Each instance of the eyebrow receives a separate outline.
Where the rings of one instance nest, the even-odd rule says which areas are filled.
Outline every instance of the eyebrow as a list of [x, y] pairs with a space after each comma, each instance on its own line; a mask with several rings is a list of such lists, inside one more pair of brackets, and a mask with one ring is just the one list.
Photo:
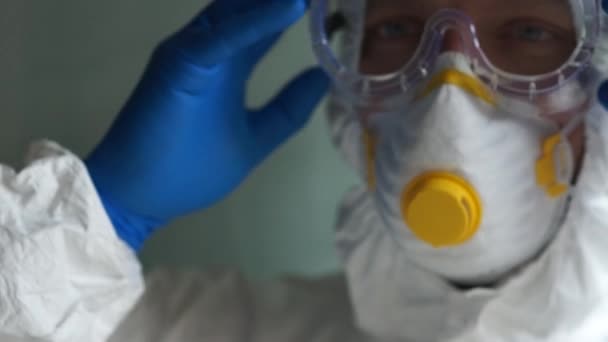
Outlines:
[[488, 20], [493, 20], [494, 15], [499, 16], [509, 15], [526, 16], [526, 15], [537, 16], [541, 15], [545, 18], [552, 18], [551, 23], [565, 29], [569, 30], [573, 28], [577, 21], [572, 7], [569, 0], [451, 0], [436, 1], [437, 5], [433, 5], [433, 0], [368, 0], [366, 6], [366, 22], [369, 23], [381, 19], [387, 15], [399, 15], [409, 13], [409, 11], [415, 11], [410, 14], [423, 13], [427, 13], [424, 15], [432, 15], [429, 11], [433, 11], [434, 7], [449, 7], [456, 8], [461, 7], [466, 12], [468, 3], [470, 8], [472, 4], [483, 4], [483, 11], [491, 9], [493, 10], [484, 17]]
[[[511, 4], [516, 4], [516, 6], [520, 6], [524, 8], [527, 6], [529, 7], [538, 5], [542, 6], [546, 5], [555, 6], [555, 5], [564, 6], [570, 9], [571, 7], [570, 1], [566, 0], [509, 0], [508, 2]], [[498, 3], [506, 3], [506, 1], [495, 1]]]

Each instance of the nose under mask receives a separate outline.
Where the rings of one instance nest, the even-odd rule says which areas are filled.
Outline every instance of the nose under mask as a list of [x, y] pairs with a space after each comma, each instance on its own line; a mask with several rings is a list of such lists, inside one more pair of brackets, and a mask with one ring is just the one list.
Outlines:
[[564, 212], [573, 165], [573, 159], [567, 137], [575, 122], [560, 131], [555, 124], [524, 115], [518, 116], [501, 112], [496, 105], [496, 100], [479, 80], [456, 68], [444, 68], [422, 88], [416, 101], [400, 111], [374, 114], [370, 121], [374, 137], [369, 169], [380, 214], [385, 224], [410, 258], [420, 266], [455, 281], [467, 282], [492, 281], [531, 258], [553, 237]]

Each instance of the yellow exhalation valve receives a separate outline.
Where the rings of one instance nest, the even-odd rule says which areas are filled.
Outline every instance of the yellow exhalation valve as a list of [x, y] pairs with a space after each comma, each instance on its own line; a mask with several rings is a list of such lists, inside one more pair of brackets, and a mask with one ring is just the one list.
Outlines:
[[449, 172], [428, 172], [414, 179], [406, 188], [402, 196], [402, 214], [407, 225], [418, 238], [434, 247], [447, 247], [460, 245], [470, 240], [478, 231], [482, 216], [482, 207], [480, 199], [474, 188], [462, 178]]

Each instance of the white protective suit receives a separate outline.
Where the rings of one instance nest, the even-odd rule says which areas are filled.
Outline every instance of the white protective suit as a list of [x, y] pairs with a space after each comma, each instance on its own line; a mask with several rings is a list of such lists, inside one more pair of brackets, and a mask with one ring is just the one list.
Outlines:
[[[599, 109], [593, 120], [589, 120], [588, 147], [583, 169], [568, 216], [556, 239], [537, 259], [495, 289], [458, 290], [401, 259], [376, 263], [387, 267], [369, 270], [370, 284], [382, 291], [391, 286], [405, 286], [412, 296], [404, 299], [401, 327], [418, 338], [393, 340], [368, 337], [356, 327], [344, 276], [339, 275], [317, 280], [287, 280], [258, 287], [233, 272], [200, 273], [156, 272], [148, 276], [145, 295], [136, 303], [144, 287], [137, 258], [115, 234], [83, 165], [76, 157], [48, 142], [34, 146], [31, 165], [18, 174], [6, 166], [2, 168], [0, 223], [1, 263], [0, 324], [3, 342], [44, 341], [104, 341], [111, 335], [110, 341], [125, 342], [250, 341], [413, 341], [608, 341], [608, 234], [608, 183], [605, 179], [608, 169], [608, 117]], [[359, 188], [348, 195], [342, 210], [340, 226], [344, 227], [354, 222], [363, 222], [360, 234], [391, 251], [391, 240], [378, 229], [379, 222], [373, 210], [364, 210], [371, 202], [365, 191]], [[379, 247], [370, 252], [364, 247], [355, 251], [363, 258], [392, 259]], [[365, 260], [349, 259], [361, 270], [365, 269]], [[366, 300], [354, 293], [352, 301]], [[380, 318], [391, 322], [391, 312]], [[450, 339], [436, 339], [440, 335], [452, 335]], [[394, 271], [394, 267], [405, 269], [406, 273]]]
[[[587, 148], [583, 167], [565, 220], [555, 238], [536, 258], [492, 288], [460, 289], [405, 259], [383, 226], [370, 195], [363, 185], [346, 195], [338, 220], [338, 246], [344, 258], [346, 274], [317, 279], [286, 279], [269, 284], [254, 284], [233, 271], [206, 272], [154, 271], [144, 282], [137, 256], [119, 239], [106, 214], [83, 164], [73, 155], [49, 141], [34, 145], [28, 167], [18, 173], [8, 167], [0, 166], [0, 342], [48, 341], [59, 342], [330, 342], [341, 341], [364, 342], [574, 342], [608, 342], [608, 153], [608, 112], [596, 106], [587, 119]], [[332, 113], [330, 119], [336, 142], [355, 165], [362, 167], [360, 146], [361, 132], [355, 117]], [[358, 286], [347, 286], [349, 281], [362, 281]]]

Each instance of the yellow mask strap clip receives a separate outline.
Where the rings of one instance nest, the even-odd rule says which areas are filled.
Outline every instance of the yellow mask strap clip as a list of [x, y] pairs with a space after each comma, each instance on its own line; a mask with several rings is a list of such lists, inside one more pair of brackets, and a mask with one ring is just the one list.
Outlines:
[[543, 141], [541, 155], [536, 164], [536, 180], [538, 185], [543, 188], [550, 198], [558, 198], [568, 193], [574, 168], [574, 158], [571, 145], [568, 140], [573, 131], [582, 123], [582, 116], [577, 116], [560, 132], [552, 135]]

